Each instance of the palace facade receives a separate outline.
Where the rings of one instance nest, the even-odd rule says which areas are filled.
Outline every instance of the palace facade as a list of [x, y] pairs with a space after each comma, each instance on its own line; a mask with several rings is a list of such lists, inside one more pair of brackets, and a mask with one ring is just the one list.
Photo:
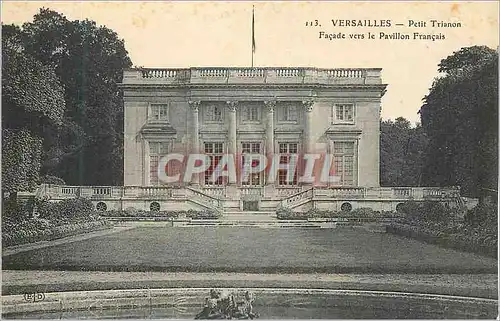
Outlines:
[[[199, 152], [208, 154], [213, 163], [207, 171], [192, 180], [189, 185], [205, 187], [220, 187], [234, 184], [238, 187], [266, 187], [269, 192], [278, 187], [300, 187], [300, 179], [286, 180], [286, 170], [279, 170], [276, 175], [254, 174], [248, 182], [233, 182], [222, 177], [214, 181], [210, 180], [215, 163], [226, 153], [233, 154], [254, 153], [287, 157], [291, 154], [326, 153], [335, 157], [334, 171], [340, 179], [331, 186], [356, 187], [379, 187], [379, 142], [381, 99], [387, 86], [381, 83], [380, 69], [259, 68], [189, 68], [185, 69], [133, 69], [125, 71], [123, 82], [125, 117], [124, 174], [124, 184], [136, 186], [156, 186], [161, 185], [157, 172], [159, 158], [168, 153], [178, 153], [186, 155]], [[299, 156], [298, 173], [301, 167]]]
[[[378, 210], [393, 210], [404, 201], [440, 200], [453, 205], [460, 202], [459, 188], [411, 187], [379, 187], [379, 147], [381, 99], [387, 89], [381, 78], [381, 69], [375, 68], [362, 69], [276, 68], [217, 68], [168, 69], [137, 68], [125, 70], [122, 84], [124, 107], [124, 186], [64, 186], [42, 185], [36, 194], [56, 201], [77, 196], [90, 198], [98, 210], [122, 209], [165, 210], [211, 209], [226, 213], [245, 211], [275, 212], [278, 207], [286, 207], [296, 211], [305, 211], [309, 209], [348, 210], [359, 207], [368, 207]], [[221, 171], [220, 163], [226, 154], [235, 155], [236, 166], [243, 163], [248, 154], [270, 155], [286, 168], [295, 155], [299, 155], [296, 171], [280, 168], [276, 171], [250, 173], [248, 180], [241, 177], [220, 177], [211, 179], [215, 172]], [[158, 168], [163, 156], [174, 153], [183, 155], [204, 154], [209, 163], [205, 171], [173, 184], [165, 184], [158, 174]], [[307, 167], [303, 154], [327, 154], [334, 158], [329, 169], [336, 180], [318, 184], [300, 180]], [[166, 174], [177, 169], [169, 163]]]

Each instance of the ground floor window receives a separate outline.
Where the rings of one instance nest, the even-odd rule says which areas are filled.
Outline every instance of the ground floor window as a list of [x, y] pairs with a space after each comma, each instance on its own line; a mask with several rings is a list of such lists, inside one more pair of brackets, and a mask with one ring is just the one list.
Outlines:
[[334, 169], [335, 173], [340, 179], [339, 185], [346, 186], [354, 186], [354, 171], [355, 149], [355, 142], [337, 141], [333, 141], [333, 149]]
[[[204, 152], [208, 157], [210, 161], [210, 165], [208, 169], [204, 173], [204, 184], [207, 186], [219, 186], [224, 185], [228, 178], [220, 176], [221, 172], [225, 169], [218, 169], [217, 167], [223, 157], [224, 145], [222, 142], [204, 142]], [[215, 172], [217, 178], [214, 181], [213, 176]]]
[[149, 142], [149, 149], [150, 181], [150, 185], [155, 186], [161, 185], [158, 178], [158, 166], [160, 158], [168, 154], [170, 150], [170, 142]]
[[[241, 168], [243, 168], [245, 161], [245, 154], [262, 154], [262, 144], [259, 142], [242, 142], [242, 163]], [[261, 172], [258, 173], [251, 173], [249, 178], [244, 180], [242, 179], [241, 186], [263, 186], [263, 176]], [[259, 165], [255, 163], [252, 163], [252, 167]], [[256, 159], [254, 162], [258, 162]]]
[[[279, 154], [280, 164], [289, 164], [291, 159], [292, 155], [298, 156], [298, 143], [288, 142], [279, 143]], [[287, 180], [288, 174], [288, 169], [278, 169], [278, 185], [283, 186], [296, 186], [298, 181], [297, 177], [297, 173], [298, 163], [295, 169], [293, 180]]]

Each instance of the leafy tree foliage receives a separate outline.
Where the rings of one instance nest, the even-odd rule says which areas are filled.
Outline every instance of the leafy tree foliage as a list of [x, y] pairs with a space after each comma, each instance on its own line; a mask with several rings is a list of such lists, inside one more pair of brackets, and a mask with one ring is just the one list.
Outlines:
[[492, 189], [497, 190], [498, 166], [498, 52], [484, 46], [475, 46], [462, 49], [443, 59], [439, 65], [439, 70], [443, 75], [435, 79], [429, 93], [424, 99], [424, 103], [420, 110], [422, 125], [429, 139], [429, 143], [426, 150], [425, 169], [423, 176], [424, 184], [436, 186], [447, 185], [460, 185], [464, 193], [473, 196], [482, 198], [485, 190]]
[[122, 153], [123, 135], [123, 104], [118, 84], [122, 80], [123, 69], [132, 66], [123, 42], [115, 32], [90, 20], [70, 21], [64, 15], [48, 9], [41, 9], [32, 22], [23, 24], [23, 44], [26, 52], [39, 61], [54, 68], [65, 89], [66, 111], [64, 115], [64, 126], [51, 145], [44, 166], [44, 173], [63, 178], [68, 184], [89, 185], [102, 185], [121, 184], [123, 177], [123, 157]]
[[41, 138], [34, 135], [28, 130], [24, 128], [18, 130], [6, 129], [2, 129], [2, 191], [15, 195], [18, 191], [29, 191], [34, 190], [39, 182], [39, 171], [41, 166], [42, 142]]
[[424, 153], [427, 142], [426, 136], [419, 123], [416, 127], [412, 127], [409, 121], [404, 118], [400, 117], [394, 120], [381, 121], [380, 152], [380, 178], [382, 186], [420, 186], [421, 182]]
[[25, 53], [22, 44], [22, 31], [16, 26], [2, 26], [2, 167], [2, 193], [8, 192], [14, 201], [17, 192], [33, 190], [39, 182], [39, 176], [43, 154], [43, 139], [54, 129], [61, 125], [65, 107], [64, 96], [64, 89], [54, 71], [50, 66], [46, 66]]

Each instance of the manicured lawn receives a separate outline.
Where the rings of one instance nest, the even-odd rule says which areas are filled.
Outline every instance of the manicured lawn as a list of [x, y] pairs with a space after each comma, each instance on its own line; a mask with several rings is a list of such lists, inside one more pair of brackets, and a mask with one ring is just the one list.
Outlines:
[[318, 272], [337, 273], [360, 272], [384, 273], [497, 273], [497, 264], [495, 259], [443, 248], [394, 235], [368, 232], [362, 229], [339, 228], [335, 229], [273, 229], [234, 227], [207, 227], [175, 228], [145, 227], [80, 241], [3, 257], [3, 269], [127, 271], [189, 271], [194, 272], [225, 271], [258, 273], [285, 272]]

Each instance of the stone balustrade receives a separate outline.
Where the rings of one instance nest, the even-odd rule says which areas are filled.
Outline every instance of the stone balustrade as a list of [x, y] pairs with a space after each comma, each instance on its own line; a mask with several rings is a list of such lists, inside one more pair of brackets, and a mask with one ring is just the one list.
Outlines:
[[223, 198], [226, 196], [226, 191], [225, 187], [205, 187], [201, 190], [206, 194], [214, 197], [218, 197]]
[[43, 185], [31, 196], [44, 197], [54, 201], [80, 197], [88, 198], [96, 202], [126, 202], [126, 207], [138, 202], [137, 204], [152, 202], [186, 202], [193, 202], [206, 208], [222, 211], [227, 206], [226, 201], [234, 202], [251, 197], [262, 201], [279, 202], [280, 206], [292, 208], [306, 204], [310, 201], [315, 202], [336, 202], [341, 201], [368, 202], [378, 202], [399, 203], [408, 200], [422, 201], [429, 200], [436, 201], [455, 202], [460, 199], [460, 189], [453, 187], [444, 188], [434, 187], [375, 187], [371, 188], [359, 187], [313, 187], [305, 190], [300, 186], [275, 187], [270, 196], [264, 193], [265, 187], [242, 186], [238, 187], [239, 191], [233, 199], [229, 199], [224, 186], [196, 188], [173, 186], [76, 186]]
[[[450, 198], [459, 197], [460, 193], [459, 188], [451, 187], [446, 188], [436, 187], [377, 187], [373, 188], [355, 187], [331, 187], [329, 188], [317, 187], [303, 191], [301, 187], [276, 187], [275, 191], [273, 195], [264, 195], [264, 187], [258, 187], [240, 186], [240, 195], [257, 195], [261, 196], [289, 198], [304, 197], [308, 195], [315, 198], [350, 199], [358, 198], [369, 199], [411, 199], [418, 200]], [[224, 186], [218, 187], [202, 187], [200, 191], [191, 188], [164, 186], [64, 186], [44, 184], [40, 186], [34, 195], [47, 196], [51, 198], [61, 199], [78, 197], [109, 198], [159, 197], [164, 198], [179, 197], [196, 194], [201, 197], [205, 197], [211, 202], [215, 199], [226, 197], [226, 190]]]
[[204, 193], [194, 189], [190, 188], [186, 188], [186, 193], [187, 197], [189, 197], [210, 208], [218, 209], [222, 209], [222, 201], [219, 199], [215, 197], [210, 196]]
[[288, 196], [299, 193], [302, 189], [299, 187], [282, 187], [284, 188], [277, 187], [275, 191], [278, 196]]
[[241, 196], [242, 195], [252, 195], [263, 196], [264, 192], [263, 194], [264, 191], [262, 187], [240, 187]]
[[172, 190], [171, 188], [165, 189], [167, 188], [157, 187], [144, 187], [142, 190], [142, 196], [152, 197], [156, 196], [165, 197], [172, 197]]
[[291, 207], [305, 200], [312, 199], [314, 195], [314, 189], [312, 188], [307, 190], [291, 195], [287, 197], [281, 201], [281, 206], [284, 207]]
[[289, 68], [285, 67], [245, 68], [208, 67], [204, 68], [135, 68], [124, 70], [123, 85], [136, 85], [152, 83], [173, 84], [189, 84], [254, 83], [270, 84], [283, 83], [308, 84], [333, 84], [374, 85], [381, 84], [381, 78], [380, 69], [376, 68], [342, 68], [332, 69], [310, 68]]
[[442, 200], [460, 198], [460, 193], [459, 188], [452, 187], [448, 188], [404, 187], [384, 187], [374, 188], [352, 187], [319, 188], [315, 187], [308, 190], [287, 196], [281, 200], [281, 206], [286, 207], [291, 207], [301, 202], [305, 199], [316, 200], [377, 200], [398, 201], [413, 200], [417, 201], [432, 200]]
[[393, 188], [394, 198], [412, 198], [413, 196], [413, 189], [411, 188]]

